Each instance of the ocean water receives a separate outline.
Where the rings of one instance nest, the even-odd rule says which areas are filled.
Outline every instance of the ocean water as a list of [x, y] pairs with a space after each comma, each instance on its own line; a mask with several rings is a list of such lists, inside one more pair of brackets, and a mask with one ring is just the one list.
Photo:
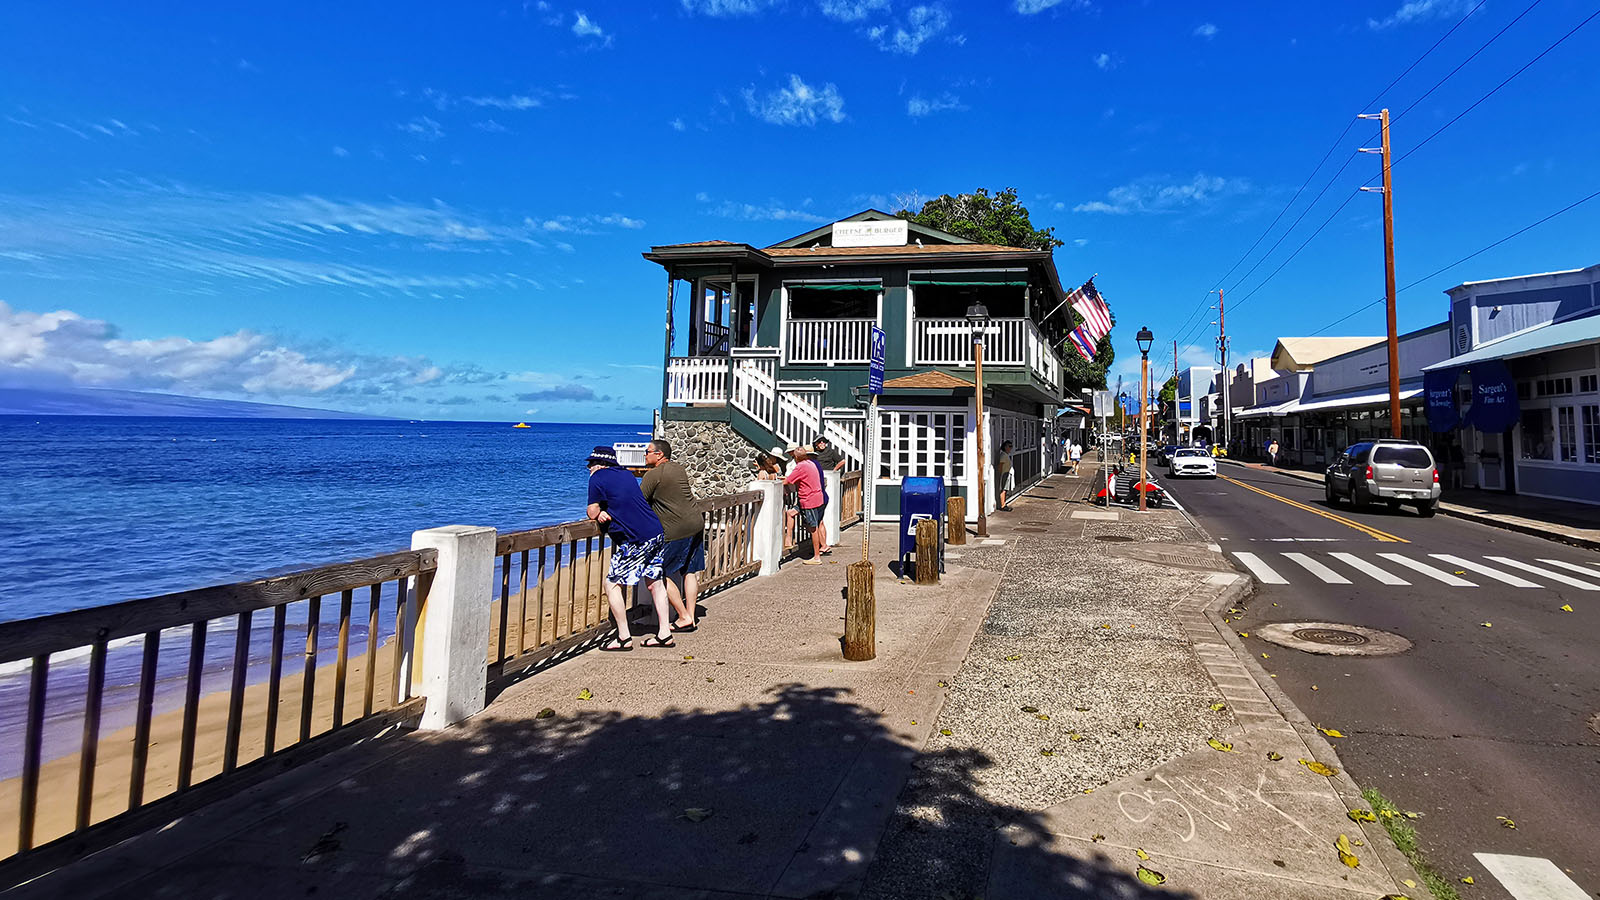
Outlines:
[[583, 517], [588, 474], [582, 462], [594, 445], [643, 440], [650, 425], [540, 425], [516, 430], [509, 423], [0, 416], [0, 622], [221, 583], [408, 548], [414, 530], [446, 524], [487, 525], [510, 531]]
[[[509, 423], [0, 416], [0, 622], [200, 587], [234, 582], [409, 548], [412, 531], [447, 524], [490, 525], [507, 532], [576, 519], [584, 515], [588, 474], [583, 460], [595, 445], [647, 439], [648, 425], [539, 425], [517, 430]], [[52, 654], [46, 737], [46, 757], [75, 750], [88, 647]], [[30, 663], [25, 660], [0, 664], [0, 778], [15, 774]], [[105, 732], [129, 723], [143, 638], [115, 641], [108, 652]], [[163, 631], [157, 673], [157, 712], [177, 706], [191, 637], [184, 627]], [[206, 634], [204, 690], [224, 688], [235, 639], [232, 620], [217, 620]], [[270, 662], [270, 612], [258, 611], [251, 620], [250, 680], [263, 678]], [[306, 603], [291, 604], [286, 658], [305, 648]], [[353, 656], [365, 650], [366, 591], [358, 591], [349, 641]], [[337, 597], [324, 602], [318, 645], [328, 651], [336, 639]], [[388, 638], [395, 596], [388, 585], [380, 644]]]

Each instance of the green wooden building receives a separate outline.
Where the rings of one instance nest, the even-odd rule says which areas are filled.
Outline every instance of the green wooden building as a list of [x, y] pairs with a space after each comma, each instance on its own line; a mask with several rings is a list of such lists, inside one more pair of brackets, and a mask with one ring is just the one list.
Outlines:
[[[879, 518], [897, 516], [900, 479], [907, 476], [943, 476], [952, 495], [968, 496], [969, 517], [976, 517], [977, 416], [974, 377], [974, 327], [965, 314], [975, 301], [989, 311], [984, 340], [985, 449], [992, 510], [994, 453], [1009, 439], [1019, 491], [1052, 470], [1052, 424], [1064, 398], [1060, 347], [1072, 322], [1051, 252], [977, 243], [871, 209], [764, 248], [725, 240], [654, 246], [643, 256], [667, 270], [665, 371], [660, 419], [664, 437], [702, 449], [717, 447], [727, 489], [743, 486], [754, 451], [829, 436], [872, 480]], [[869, 336], [874, 323], [887, 332], [888, 364], [877, 423], [867, 423]], [[864, 460], [868, 427], [878, 430], [878, 458], [873, 465]]]

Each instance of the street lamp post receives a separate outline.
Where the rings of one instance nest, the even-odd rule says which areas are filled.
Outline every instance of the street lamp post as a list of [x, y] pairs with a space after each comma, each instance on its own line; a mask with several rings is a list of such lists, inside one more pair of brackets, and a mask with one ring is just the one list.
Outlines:
[[1148, 327], [1142, 327], [1136, 336], [1136, 340], [1141, 353], [1141, 400], [1143, 407], [1140, 417], [1140, 477], [1138, 487], [1140, 512], [1146, 511], [1147, 450], [1149, 422], [1149, 403], [1144, 400], [1149, 391], [1149, 375], [1148, 354], [1155, 338]]
[[989, 311], [980, 301], [974, 300], [967, 309], [966, 317], [973, 330], [975, 373], [977, 453], [977, 536], [988, 537], [986, 508], [988, 499], [985, 475], [985, 438], [983, 362], [984, 337], [989, 319]]

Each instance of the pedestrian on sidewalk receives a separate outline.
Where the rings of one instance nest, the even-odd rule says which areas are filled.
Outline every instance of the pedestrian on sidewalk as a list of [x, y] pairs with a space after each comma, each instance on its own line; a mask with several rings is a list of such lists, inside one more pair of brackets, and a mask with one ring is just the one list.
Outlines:
[[1079, 467], [1083, 456], [1083, 445], [1073, 442], [1070, 448], [1071, 471], [1074, 475], [1078, 474]]
[[587, 514], [615, 542], [605, 578], [607, 600], [617, 634], [599, 648], [604, 651], [628, 651], [633, 648], [623, 589], [643, 581], [651, 597], [657, 616], [656, 632], [640, 643], [649, 647], [674, 647], [666, 591], [662, 580], [664, 540], [660, 521], [644, 497], [634, 474], [620, 467], [614, 448], [597, 445], [585, 461], [590, 473]]
[[995, 462], [996, 482], [999, 494], [998, 511], [1009, 511], [1008, 502], [1008, 493], [1015, 491], [1015, 479], [1011, 456], [1013, 445], [1008, 439], [1001, 444]]
[[844, 469], [847, 457], [825, 436], [819, 436], [813, 443], [814, 454], [813, 459], [825, 472]]
[[821, 565], [821, 556], [829, 551], [823, 516], [826, 504], [826, 497], [822, 484], [822, 468], [809, 458], [810, 447], [799, 443], [787, 450], [795, 462], [784, 480], [785, 485], [795, 487], [798, 501], [797, 509], [788, 511], [791, 524], [796, 515], [811, 532], [814, 553], [811, 558], [803, 562], [807, 565]]
[[1267, 449], [1267, 454], [1270, 465], [1277, 468], [1280, 449], [1278, 441], [1274, 439], [1269, 442]]
[[690, 476], [682, 465], [673, 459], [671, 445], [667, 440], [650, 441], [645, 451], [645, 461], [649, 469], [640, 482], [641, 491], [660, 521], [664, 533], [663, 574], [668, 601], [676, 612], [671, 631], [690, 632], [697, 630], [696, 618], [699, 575], [705, 568], [705, 559], [702, 515], [696, 508]]

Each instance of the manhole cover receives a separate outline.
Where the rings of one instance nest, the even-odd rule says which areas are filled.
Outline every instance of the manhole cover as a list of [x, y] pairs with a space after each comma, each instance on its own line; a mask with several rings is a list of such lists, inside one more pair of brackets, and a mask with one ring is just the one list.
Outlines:
[[1377, 656], [1404, 653], [1412, 648], [1412, 642], [1402, 636], [1361, 626], [1323, 622], [1272, 623], [1257, 628], [1256, 633], [1260, 638], [1274, 644], [1315, 654], [1349, 656]]
[[1293, 632], [1294, 637], [1310, 642], [1334, 646], [1359, 646], [1369, 643], [1369, 638], [1359, 633], [1344, 629], [1322, 628], [1301, 628]]
[[1133, 537], [1124, 535], [1098, 535], [1094, 537], [1097, 541], [1118, 543], [1125, 542], [1131, 542], [1137, 539]]

